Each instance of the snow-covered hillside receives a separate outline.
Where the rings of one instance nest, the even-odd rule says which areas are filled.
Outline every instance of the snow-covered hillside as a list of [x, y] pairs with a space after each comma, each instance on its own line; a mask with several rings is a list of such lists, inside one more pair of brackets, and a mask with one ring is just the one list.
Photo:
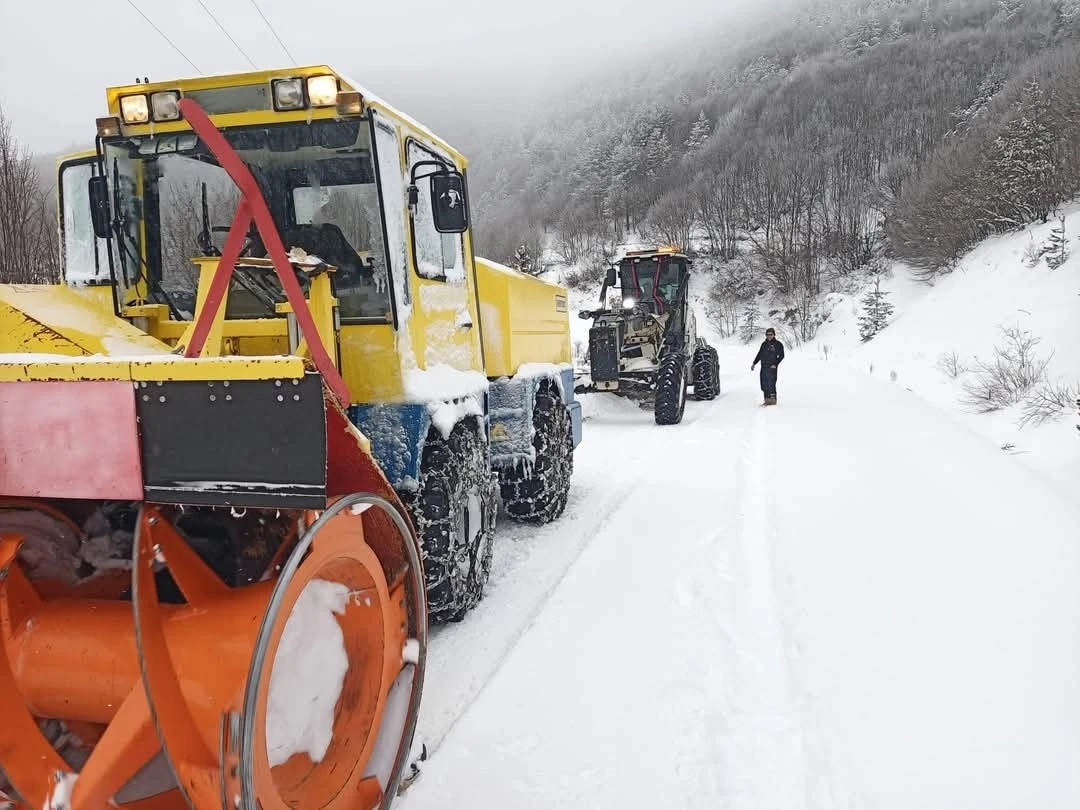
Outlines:
[[1024, 259], [1030, 245], [1045, 245], [1058, 221], [1030, 226], [1023, 231], [987, 240], [964, 258], [955, 271], [928, 285], [915, 280], [907, 268], [897, 265], [881, 284], [895, 310], [888, 326], [865, 344], [859, 338], [858, 319], [862, 309], [859, 297], [836, 297], [830, 320], [806, 348], [831, 361], [844, 363], [916, 393], [1041, 473], [1075, 497], [1080, 488], [1080, 440], [1076, 403], [1070, 401], [1060, 413], [1042, 424], [1021, 424], [1024, 402], [990, 413], [981, 413], [969, 400], [967, 389], [979, 382], [978, 363], [995, 363], [995, 347], [1015, 347], [1003, 330], [1037, 341], [1030, 348], [1034, 361], [1046, 361], [1046, 381], [1080, 396], [1080, 268], [1080, 203], [1062, 210], [1071, 257], [1054, 270], [1043, 260], [1031, 268]]

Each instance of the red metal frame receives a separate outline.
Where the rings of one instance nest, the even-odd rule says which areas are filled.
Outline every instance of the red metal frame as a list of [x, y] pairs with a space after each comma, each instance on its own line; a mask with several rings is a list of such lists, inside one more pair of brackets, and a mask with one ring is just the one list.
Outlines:
[[185, 350], [185, 357], [195, 357], [201, 354], [213, 321], [222, 303], [245, 236], [253, 220], [266, 247], [281, 284], [307, 342], [316, 367], [326, 380], [329, 387], [346, 407], [351, 403], [348, 388], [321, 341], [307, 302], [303, 295], [266, 202], [251, 172], [198, 103], [188, 97], [178, 102], [181, 113], [236, 185], [242, 195], [204, 305], [196, 319], [191, 341]]

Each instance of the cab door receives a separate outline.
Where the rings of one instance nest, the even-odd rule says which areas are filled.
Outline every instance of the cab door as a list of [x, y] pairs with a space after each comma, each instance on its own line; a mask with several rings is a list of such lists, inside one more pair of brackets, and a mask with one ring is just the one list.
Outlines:
[[[412, 340], [417, 360], [423, 369], [443, 364], [459, 370], [483, 370], [478, 312], [476, 308], [475, 279], [472, 257], [466, 250], [465, 233], [441, 233], [436, 229], [431, 196], [430, 167], [420, 166], [416, 173], [417, 201], [409, 215], [413, 289]], [[421, 161], [440, 161], [449, 169], [457, 168], [452, 158], [436, 147], [411, 136], [406, 141], [407, 178]]]

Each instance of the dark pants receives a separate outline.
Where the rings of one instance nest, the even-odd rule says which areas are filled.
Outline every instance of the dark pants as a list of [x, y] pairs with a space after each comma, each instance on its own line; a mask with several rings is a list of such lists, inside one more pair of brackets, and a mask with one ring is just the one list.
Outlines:
[[778, 369], [766, 365], [762, 365], [760, 371], [760, 383], [763, 394], [767, 397], [776, 397], [776, 389]]

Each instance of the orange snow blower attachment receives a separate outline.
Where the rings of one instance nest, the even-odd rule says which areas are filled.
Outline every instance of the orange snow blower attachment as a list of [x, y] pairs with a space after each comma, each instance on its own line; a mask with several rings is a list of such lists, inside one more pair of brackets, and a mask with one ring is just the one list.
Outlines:
[[[408, 759], [423, 681], [427, 619], [419, 544], [407, 512], [345, 411], [348, 394], [322, 340], [261, 194], [243, 163], [199, 107], [185, 98], [184, 116], [243, 194], [225, 249], [183, 351], [100, 356], [0, 355], [0, 810], [99, 810], [114, 806], [136, 810], [366, 810], [389, 807]], [[254, 220], [312, 355], [310, 360], [297, 356], [204, 356], [201, 350], [226, 292], [240, 239]]]

